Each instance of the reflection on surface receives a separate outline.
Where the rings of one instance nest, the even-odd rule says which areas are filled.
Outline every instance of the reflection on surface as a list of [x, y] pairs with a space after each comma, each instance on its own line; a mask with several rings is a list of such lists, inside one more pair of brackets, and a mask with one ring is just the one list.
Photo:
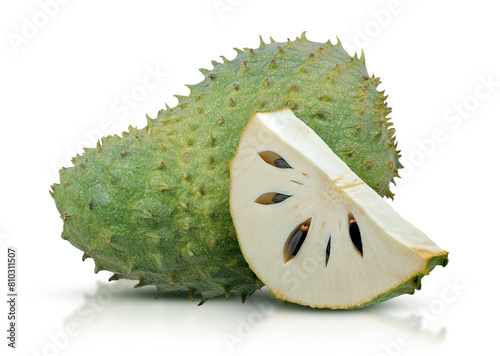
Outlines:
[[134, 282], [122, 280], [110, 283], [99, 282], [93, 294], [85, 297], [85, 303], [65, 319], [65, 328], [69, 327], [79, 331], [72, 339], [72, 344], [60, 354], [71, 354], [96, 344], [103, 348], [121, 347], [131, 352], [136, 351], [167, 349], [188, 349], [193, 352], [210, 349], [222, 354], [252, 354], [256, 348], [265, 346], [268, 351], [276, 347], [277, 353], [283, 345], [294, 344], [297, 349], [320, 350], [351, 350], [350, 355], [367, 354], [381, 355], [406, 354], [405, 347], [422, 351], [439, 346], [445, 338], [445, 329], [435, 331], [429, 328], [422, 316], [416, 318], [415, 311], [405, 310], [405, 305], [397, 299], [367, 308], [351, 310], [314, 309], [276, 300], [266, 288], [253, 294], [243, 304], [236, 293], [227, 302], [224, 296], [211, 299], [201, 306], [197, 306], [199, 297], [193, 302], [189, 301], [187, 293], [180, 293], [176, 296], [165, 293], [155, 300], [155, 289], [151, 287], [133, 289]]

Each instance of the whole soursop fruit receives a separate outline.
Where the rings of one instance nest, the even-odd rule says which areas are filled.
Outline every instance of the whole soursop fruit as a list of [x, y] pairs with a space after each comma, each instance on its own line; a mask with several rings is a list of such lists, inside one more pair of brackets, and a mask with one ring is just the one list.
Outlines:
[[381, 196], [393, 197], [389, 187], [400, 167], [393, 130], [387, 116], [390, 112], [384, 93], [376, 90], [380, 79], [368, 75], [365, 65], [364, 55], [351, 57], [339, 44], [310, 42], [304, 35], [294, 41], [265, 43], [261, 40], [260, 48], [239, 50], [233, 60], [214, 61], [212, 70], [200, 69], [206, 79], [195, 85], [189, 85], [189, 96], [178, 96], [179, 102], [176, 107], [160, 111], [156, 119], [148, 119], [144, 129], [129, 128], [121, 137], [115, 135], [102, 138], [95, 148], [89, 148], [73, 159], [74, 167], [60, 169], [60, 184], [53, 184], [51, 193], [64, 222], [62, 237], [84, 252], [83, 259], [92, 258], [95, 262], [95, 271], [106, 270], [115, 273], [109, 280], [124, 279], [139, 280], [138, 286], [155, 285], [159, 293], [166, 291], [188, 291], [192, 301], [196, 293], [201, 294], [201, 303], [214, 296], [236, 292], [244, 299], [263, 284], [249, 267], [241, 252], [230, 213], [229, 198], [230, 176], [228, 162], [233, 158], [241, 135], [249, 119], [255, 112], [272, 111], [287, 107], [308, 126], [369, 186]]

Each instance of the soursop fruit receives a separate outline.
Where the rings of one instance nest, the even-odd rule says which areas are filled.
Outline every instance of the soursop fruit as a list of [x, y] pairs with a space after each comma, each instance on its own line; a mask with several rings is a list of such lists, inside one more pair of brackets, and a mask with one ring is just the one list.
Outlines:
[[386, 201], [365, 183], [326, 145], [324, 141], [288, 109], [274, 112], [254, 114], [241, 137], [238, 149], [230, 164], [230, 202], [231, 212], [242, 252], [253, 271], [277, 298], [314, 307], [351, 308], [375, 304], [404, 293], [411, 293], [420, 286], [420, 279], [436, 266], [446, 264], [448, 253], [440, 248], [419, 230], [399, 216]]
[[83, 259], [92, 258], [95, 263], [95, 271], [106, 270], [113, 272], [111, 280], [126, 279], [139, 280], [137, 286], [154, 285], [159, 293], [166, 291], [188, 291], [192, 301], [196, 293], [201, 294], [201, 303], [214, 296], [236, 292], [244, 299], [263, 284], [249, 267], [241, 253], [230, 213], [229, 199], [230, 175], [227, 162], [233, 158], [241, 135], [250, 117], [256, 112], [277, 110], [287, 107], [310, 128], [365, 182], [381, 196], [393, 197], [389, 187], [400, 167], [392, 125], [387, 117], [391, 110], [387, 105], [384, 93], [377, 90], [380, 80], [367, 74], [364, 55], [351, 57], [339, 44], [310, 42], [304, 35], [294, 41], [263, 43], [256, 49], [236, 49], [237, 55], [232, 61], [222, 57], [222, 62], [213, 62], [213, 69], [200, 69], [205, 78], [199, 84], [189, 85], [189, 96], [177, 96], [179, 101], [176, 107], [160, 110], [156, 119], [147, 118], [147, 126], [141, 129], [131, 127], [120, 136], [103, 137], [98, 143], [73, 159], [74, 167], [60, 169], [60, 183], [53, 185], [51, 193], [64, 222], [62, 237], [84, 252]]

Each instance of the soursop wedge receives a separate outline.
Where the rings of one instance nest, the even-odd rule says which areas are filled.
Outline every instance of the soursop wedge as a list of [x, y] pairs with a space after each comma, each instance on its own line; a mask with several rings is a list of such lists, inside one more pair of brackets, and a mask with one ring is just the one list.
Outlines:
[[420, 279], [436, 265], [446, 265], [448, 253], [440, 248], [419, 230], [398, 215], [387, 202], [357, 176], [328, 146], [324, 141], [288, 109], [269, 113], [257, 113], [251, 119], [241, 137], [238, 149], [231, 163], [231, 212], [242, 251], [250, 267], [277, 298], [314, 307], [349, 308], [370, 305], [420, 288]]
[[166, 291], [188, 291], [191, 299], [199, 295], [202, 302], [211, 297], [237, 292], [243, 299], [262, 285], [241, 254], [230, 213], [229, 198], [229, 170], [227, 162], [233, 158], [241, 135], [249, 119], [255, 112], [276, 110], [287, 107], [317, 133], [330, 148], [362, 179], [381, 196], [393, 197], [389, 187], [401, 167], [385, 93], [377, 90], [380, 80], [366, 71], [364, 54], [352, 57], [339, 44], [311, 42], [303, 35], [294, 41], [261, 43], [258, 48], [239, 50], [234, 59], [213, 63], [213, 69], [200, 69], [205, 79], [190, 87], [189, 96], [177, 96], [179, 102], [176, 107], [161, 110], [155, 119], [148, 118], [146, 127], [139, 129], [131, 127], [120, 136], [103, 137], [94, 148], [89, 148], [73, 159], [74, 166], [60, 170], [60, 182], [53, 185], [51, 193], [64, 223], [62, 237], [83, 252], [83, 259], [92, 258], [95, 263], [95, 271], [107, 270], [115, 274], [110, 278], [139, 280], [137, 286], [154, 285], [159, 293]]

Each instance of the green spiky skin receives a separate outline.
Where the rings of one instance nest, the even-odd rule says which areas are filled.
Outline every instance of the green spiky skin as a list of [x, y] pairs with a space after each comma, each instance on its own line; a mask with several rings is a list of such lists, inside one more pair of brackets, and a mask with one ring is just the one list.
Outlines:
[[364, 55], [351, 57], [339, 44], [311, 42], [303, 36], [293, 41], [265, 44], [262, 40], [259, 48], [238, 50], [235, 59], [213, 64], [213, 70], [201, 69], [206, 79], [195, 85], [190, 85], [190, 94], [185, 97], [178, 96], [179, 105], [160, 111], [156, 119], [148, 119], [147, 126], [139, 130], [131, 127], [123, 135], [103, 138], [96, 148], [85, 149], [85, 154], [74, 158], [74, 167], [61, 169], [60, 184], [54, 184], [52, 193], [64, 223], [63, 237], [95, 261], [95, 271], [106, 270], [116, 273], [110, 278], [139, 280], [138, 286], [156, 285], [158, 292], [187, 290], [192, 300], [195, 293], [201, 293], [201, 301], [234, 291], [244, 297], [263, 285], [249, 268], [240, 251], [229, 210], [229, 172], [226, 162], [233, 157], [242, 131], [253, 113], [280, 109], [287, 106], [320, 136], [355, 173], [382, 196], [392, 197], [389, 187], [400, 167], [392, 128], [387, 116], [390, 112], [384, 94], [376, 89], [380, 81], [366, 72]]

